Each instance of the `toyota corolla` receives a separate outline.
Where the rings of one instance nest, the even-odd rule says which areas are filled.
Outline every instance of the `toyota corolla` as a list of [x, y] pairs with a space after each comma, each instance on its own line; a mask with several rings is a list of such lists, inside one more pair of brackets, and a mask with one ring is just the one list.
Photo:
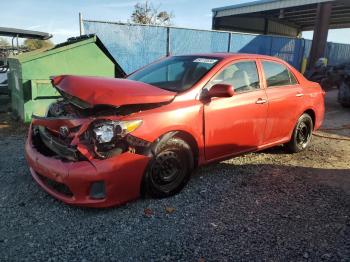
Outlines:
[[201, 165], [230, 158], [234, 156], [282, 144], [290, 152], [300, 152], [309, 146], [313, 131], [321, 126], [324, 115], [324, 93], [318, 84], [307, 80], [296, 70], [284, 61], [274, 57], [255, 55], [220, 53], [169, 57], [153, 63], [135, 72], [123, 79], [63, 75], [52, 78], [52, 84], [63, 97], [50, 106], [45, 117], [33, 116], [25, 148], [26, 157], [33, 178], [43, 189], [56, 198], [70, 204], [94, 207], [105, 207], [122, 204], [144, 195], [155, 197], [167, 197], [179, 192], [187, 184], [193, 170]]

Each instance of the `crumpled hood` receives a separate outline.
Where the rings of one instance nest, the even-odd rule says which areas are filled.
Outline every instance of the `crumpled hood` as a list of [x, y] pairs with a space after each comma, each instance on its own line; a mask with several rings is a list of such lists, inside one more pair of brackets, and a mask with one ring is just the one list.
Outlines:
[[99, 105], [107, 105], [118, 106], [136, 104], [158, 103], [169, 102], [175, 97], [176, 93], [169, 91], [141, 82], [124, 79], [110, 78], [64, 75], [60, 76], [52, 77], [52, 83], [58, 90], [71, 96], [76, 97], [92, 106]]

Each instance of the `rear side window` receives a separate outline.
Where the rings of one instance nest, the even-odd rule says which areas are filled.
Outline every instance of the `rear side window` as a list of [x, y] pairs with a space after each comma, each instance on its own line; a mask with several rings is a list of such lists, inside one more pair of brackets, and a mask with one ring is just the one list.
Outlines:
[[280, 86], [293, 85], [297, 83], [297, 82], [294, 76], [287, 67], [281, 64], [275, 62], [271, 62], [263, 61], [262, 63], [266, 79], [267, 85], [267, 87], [273, 87]]
[[253, 61], [246, 61], [242, 62], [237, 62], [228, 66], [217, 75], [213, 78], [209, 84], [209, 88], [215, 84], [221, 83], [228, 84], [232, 85], [237, 93], [257, 90], [260, 88], [259, 79], [256, 63]]

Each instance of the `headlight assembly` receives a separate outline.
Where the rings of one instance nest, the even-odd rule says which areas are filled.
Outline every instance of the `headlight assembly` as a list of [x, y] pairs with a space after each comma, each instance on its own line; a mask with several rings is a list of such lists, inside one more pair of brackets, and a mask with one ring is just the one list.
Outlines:
[[115, 135], [114, 128], [113, 124], [104, 124], [100, 126], [94, 128], [93, 131], [95, 135], [96, 140], [100, 143], [107, 143], [111, 142]]
[[131, 120], [127, 121], [110, 121], [100, 122], [94, 125], [93, 130], [94, 135], [97, 142], [102, 144], [105, 143], [109, 143], [118, 138], [122, 138], [124, 137], [138, 128], [142, 124], [142, 120]]

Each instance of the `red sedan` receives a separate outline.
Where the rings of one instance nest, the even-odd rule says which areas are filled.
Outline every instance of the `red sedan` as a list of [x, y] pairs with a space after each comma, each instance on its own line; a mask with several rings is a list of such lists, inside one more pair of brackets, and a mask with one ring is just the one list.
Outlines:
[[309, 144], [314, 130], [321, 126], [324, 115], [324, 93], [318, 84], [307, 80], [296, 70], [284, 61], [273, 57], [256, 55], [220, 53], [169, 57], [151, 64], [133, 73], [124, 79], [72, 76], [66, 75], [52, 78], [52, 82], [63, 98], [51, 105], [45, 117], [33, 117], [25, 148], [26, 156], [33, 178], [49, 194], [69, 204], [97, 207], [105, 207], [121, 204], [144, 195], [155, 197], [167, 197], [179, 192], [187, 183], [193, 170], [198, 166], [212, 162], [226, 159], [248, 152], [256, 151], [282, 144], [291, 152], [298, 152], [305, 149]]

